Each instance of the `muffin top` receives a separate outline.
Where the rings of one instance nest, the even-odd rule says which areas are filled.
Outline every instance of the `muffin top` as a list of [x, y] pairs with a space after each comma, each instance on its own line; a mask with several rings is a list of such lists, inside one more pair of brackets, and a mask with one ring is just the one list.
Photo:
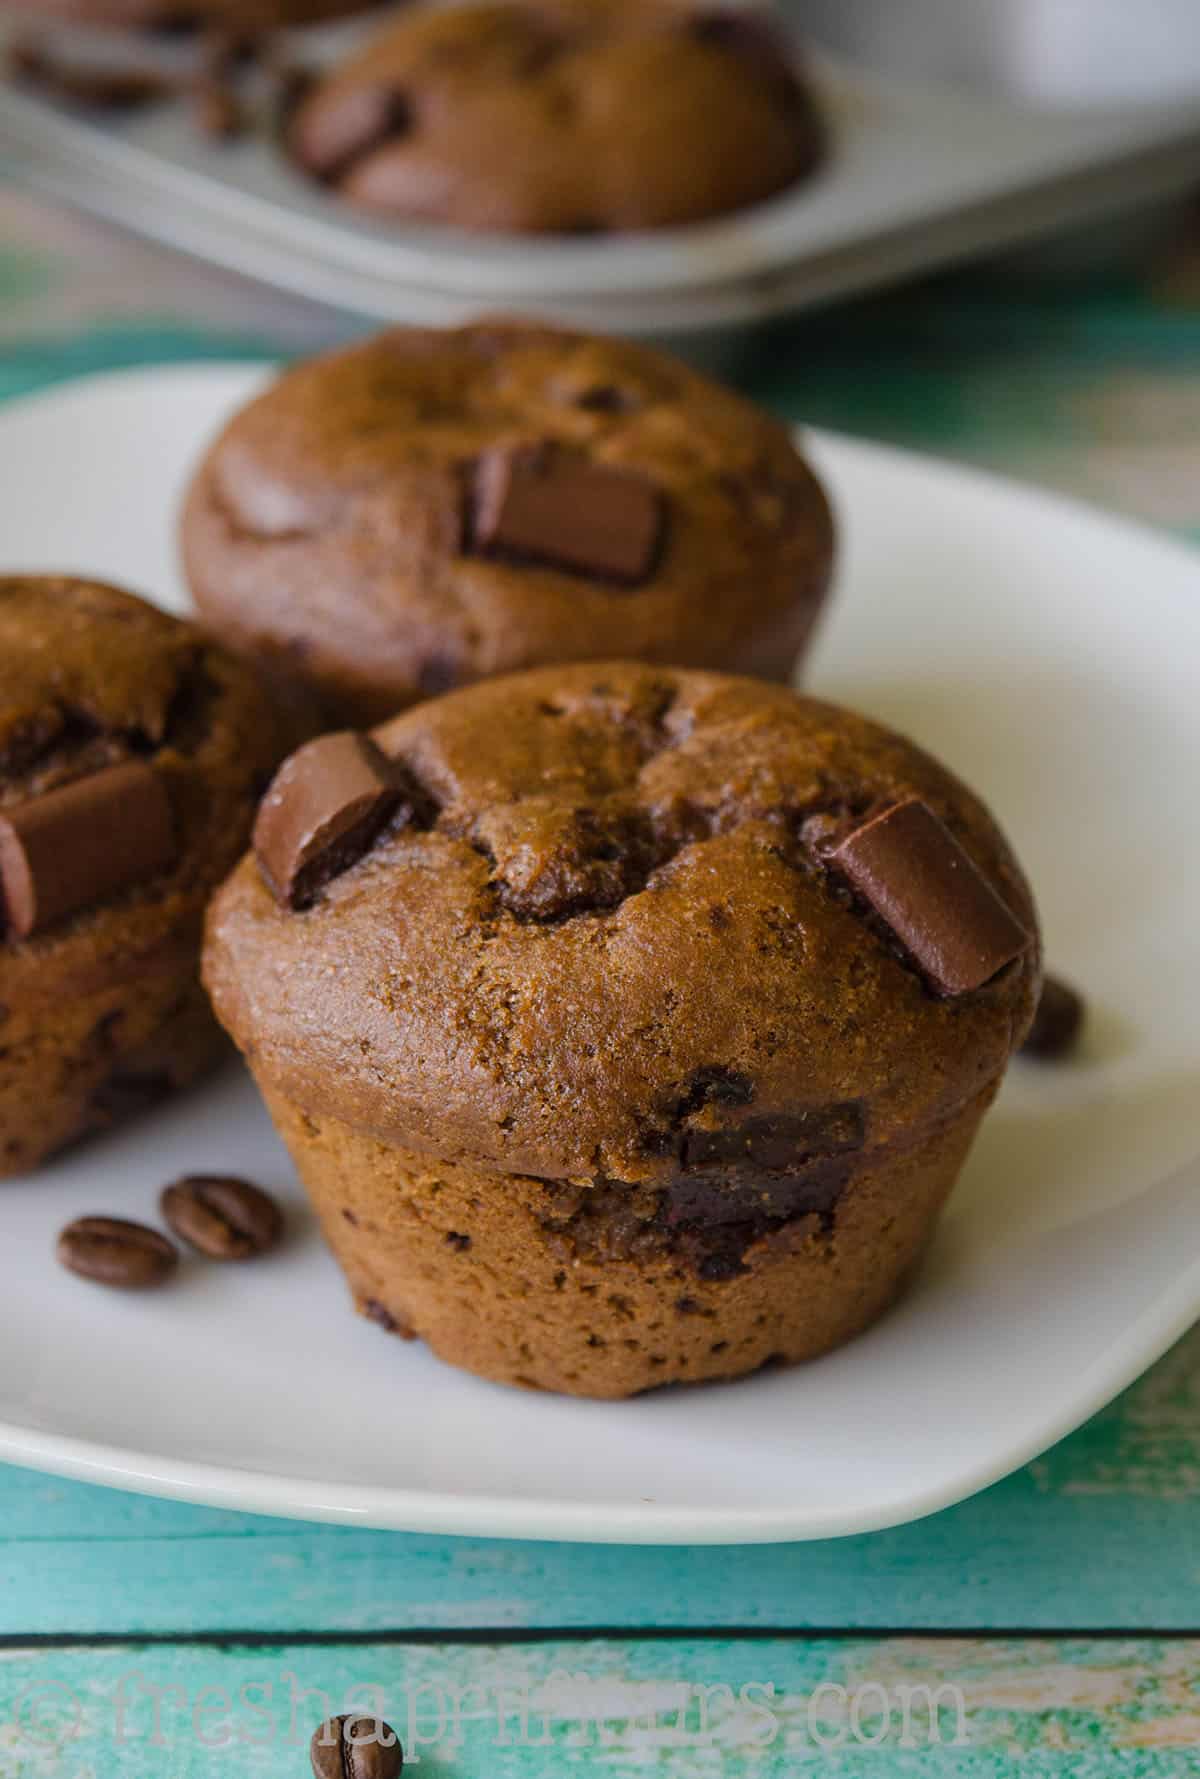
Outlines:
[[652, 229], [712, 217], [765, 200], [809, 172], [821, 157], [821, 127], [810, 95], [796, 72], [791, 49], [763, 16], [718, 9], [694, 10], [663, 0], [487, 0], [448, 8], [425, 5], [406, 11], [384, 34], [318, 83], [293, 116], [288, 143], [299, 164], [352, 203], [395, 217], [449, 222], [470, 230], [571, 234]]
[[652, 349], [536, 325], [496, 320], [444, 332], [404, 327], [298, 366], [235, 416], [209, 452], [193, 483], [183, 522], [184, 554], [197, 604], [223, 637], [317, 683], [340, 719], [377, 723], [417, 697], [480, 677], [546, 661], [627, 657], [777, 674], [799, 650], [828, 583], [833, 525], [823, 492], [783, 426], [744, 399]]
[[12, 576], [0, 580], [0, 1000], [80, 989], [99, 972], [135, 968], [148, 952], [197, 930], [204, 902], [245, 845], [255, 802], [279, 757], [296, 738], [274, 714], [253, 671], [186, 624], [113, 587], [68, 577]]
[[137, 30], [163, 28], [177, 34], [212, 24], [242, 30], [260, 30], [305, 23], [366, 10], [373, 0], [16, 0], [11, 10], [31, 18], [61, 18], [88, 24]]
[[[219, 1016], [266, 1081], [309, 1111], [360, 1124], [413, 1150], [548, 1178], [656, 1183], [735, 1155], [770, 1168], [781, 1150], [832, 1154], [918, 1136], [994, 1083], [1030, 1021], [1040, 973], [1035, 909], [1018, 865], [986, 808], [945, 769], [904, 739], [853, 713], [745, 678], [610, 664], [542, 669], [458, 692], [407, 712], [365, 739], [328, 737], [289, 761], [262, 807], [256, 845], [213, 902], [204, 970]], [[906, 835], [911, 860], [880, 864], [888, 836], [916, 812], [934, 835]], [[976, 987], [945, 989], [956, 955], [983, 935]], [[388, 798], [368, 811], [371, 780]]]

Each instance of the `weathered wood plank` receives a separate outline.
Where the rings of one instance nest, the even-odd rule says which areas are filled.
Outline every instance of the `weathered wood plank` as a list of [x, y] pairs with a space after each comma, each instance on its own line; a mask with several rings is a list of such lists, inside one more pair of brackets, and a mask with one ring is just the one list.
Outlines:
[[728, 1551], [594, 1547], [429, 1538], [310, 1526], [185, 1507], [0, 1468], [0, 1633], [153, 1633], [207, 1630], [371, 1632], [386, 1629], [661, 1627], [756, 1627], [880, 1629], [1193, 1629], [1200, 1626], [1200, 1331], [1195, 1332], [1103, 1413], [1041, 1460], [989, 1492], [931, 1519], [887, 1533], [824, 1543]]
[[14, 1779], [59, 1779], [60, 1774], [103, 1773], [109, 1779], [207, 1776], [223, 1758], [258, 1779], [304, 1772], [309, 1734], [328, 1709], [383, 1710], [407, 1744], [410, 1771], [524, 1779], [600, 1762], [610, 1779], [719, 1773], [723, 1779], [772, 1779], [814, 1766], [834, 1776], [916, 1774], [1092, 1779], [1118, 1771], [1128, 1779], [1194, 1773], [1199, 1730], [1200, 1642], [671, 1639], [647, 1642], [233, 1647], [117, 1645], [97, 1649], [9, 1650], [0, 1664], [0, 1771]]

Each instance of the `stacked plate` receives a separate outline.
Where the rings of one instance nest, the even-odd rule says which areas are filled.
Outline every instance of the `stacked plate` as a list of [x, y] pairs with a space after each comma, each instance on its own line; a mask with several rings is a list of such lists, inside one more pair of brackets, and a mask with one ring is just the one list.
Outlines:
[[636, 335], [675, 340], [749, 324], [925, 267], [1181, 189], [1193, 180], [1200, 141], [1200, 101], [1080, 111], [1027, 107], [1007, 98], [915, 84], [821, 57], [814, 67], [833, 143], [825, 170], [790, 194], [729, 219], [642, 236], [566, 239], [494, 237], [365, 220], [303, 179], [280, 154], [269, 128], [223, 145], [203, 140], [182, 100], [132, 116], [89, 119], [20, 91], [0, 93], [0, 147], [17, 177], [134, 230], [278, 286], [375, 318], [447, 323], [484, 309], [520, 310]]

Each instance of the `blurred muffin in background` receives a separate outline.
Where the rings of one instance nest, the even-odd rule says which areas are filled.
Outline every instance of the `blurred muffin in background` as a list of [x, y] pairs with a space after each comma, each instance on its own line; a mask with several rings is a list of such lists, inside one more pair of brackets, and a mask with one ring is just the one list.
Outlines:
[[439, 221], [474, 230], [576, 235], [653, 229], [700, 221], [762, 202], [813, 171], [822, 154], [820, 117], [786, 40], [758, 10], [691, 9], [665, 0], [485, 0], [448, 8], [421, 6], [408, 10], [375, 40], [318, 83], [292, 114], [287, 141], [298, 164], [352, 204], [398, 219]]
[[68, 20], [83, 24], [143, 31], [159, 31], [182, 34], [210, 25], [236, 31], [258, 32], [286, 26], [304, 24], [364, 11], [379, 0], [21, 0], [10, 9], [27, 20]]

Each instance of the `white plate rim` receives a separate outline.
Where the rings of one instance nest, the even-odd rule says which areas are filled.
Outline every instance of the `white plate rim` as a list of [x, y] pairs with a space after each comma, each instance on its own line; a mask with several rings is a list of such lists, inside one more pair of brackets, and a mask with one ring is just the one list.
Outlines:
[[[1073, 1399], [1029, 1422], [1022, 1437], [978, 1464], [965, 1464], [941, 1482], [871, 1510], [833, 1511], [662, 1506], [651, 1501], [625, 1505], [481, 1494], [458, 1496], [428, 1490], [328, 1482], [155, 1454], [0, 1421], [0, 1461], [123, 1490], [265, 1515], [379, 1528], [466, 1536], [653, 1545], [764, 1543], [831, 1538], [881, 1530], [934, 1514], [1003, 1478], [1075, 1429], [1152, 1364], [1200, 1315], [1200, 1255], [1102, 1361], [1093, 1365]], [[1102, 529], [1174, 559], [1176, 565], [1197, 572], [1196, 552], [1129, 519], [986, 471], [829, 432], [806, 429], [806, 439], [819, 458], [824, 449], [900, 466], [920, 456], [949, 484], [991, 489], [1053, 517], [1073, 513]], [[182, 363], [93, 373], [2, 404], [0, 428], [10, 416], [78, 402], [80, 395], [120, 387], [167, 385], [179, 378], [251, 383], [274, 368], [268, 361], [244, 360]], [[1200, 1182], [1200, 1161], [1188, 1163], [1172, 1180]], [[1180, 599], [1178, 611], [1194, 624], [1200, 614]]]

